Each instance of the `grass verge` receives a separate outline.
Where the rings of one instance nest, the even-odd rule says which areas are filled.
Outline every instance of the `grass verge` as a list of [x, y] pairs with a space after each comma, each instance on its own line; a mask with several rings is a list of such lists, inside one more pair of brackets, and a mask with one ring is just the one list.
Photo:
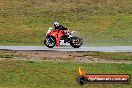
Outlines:
[[82, 37], [84, 41], [84, 45], [95, 46], [99, 46], [103, 45], [107, 46], [128, 45], [128, 46], [132, 45], [132, 30], [131, 32], [132, 26], [132, 4], [131, 6], [132, 2], [131, 0], [81, 0], [24, 0], [26, 1], [20, 0], [1, 0], [0, 3], [0, 45], [44, 45], [43, 42], [46, 33], [48, 29], [52, 24], [54, 21], [58, 21], [65, 26], [72, 30], [78, 31], [77, 32], [78, 37]]
[[98, 87], [105, 88], [130, 88], [132, 87], [132, 83], [130, 84], [89, 84], [82, 86], [81, 86], [76, 83], [76, 79], [78, 68], [79, 66], [83, 66], [87, 71], [87, 73], [92, 74], [130, 74], [132, 77], [132, 65], [130, 64], [90, 64], [82, 63], [64, 62], [57, 62], [35, 61], [11, 61], [4, 60], [0, 61], [0, 88], [83, 88], [100, 88]]
[[132, 53], [128, 53], [116, 52], [112, 53], [114, 52], [84, 52], [83, 55], [86, 56], [90, 56], [94, 58], [97, 58], [109, 60], [125, 60], [132, 61]]

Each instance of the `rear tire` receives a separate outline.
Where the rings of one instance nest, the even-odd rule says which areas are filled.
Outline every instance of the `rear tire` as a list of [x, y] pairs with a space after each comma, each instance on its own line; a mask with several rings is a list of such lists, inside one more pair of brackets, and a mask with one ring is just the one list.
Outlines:
[[44, 43], [47, 47], [52, 48], [55, 46], [56, 42], [55, 38], [51, 36], [47, 37], [44, 41]]
[[75, 48], [79, 48], [83, 43], [82, 39], [77, 37], [72, 37], [70, 43], [71, 46]]

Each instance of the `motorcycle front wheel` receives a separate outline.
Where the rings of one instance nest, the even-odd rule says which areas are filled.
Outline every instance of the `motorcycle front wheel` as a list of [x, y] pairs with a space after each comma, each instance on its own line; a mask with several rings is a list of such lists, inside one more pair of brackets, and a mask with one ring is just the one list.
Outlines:
[[47, 47], [52, 48], [55, 46], [56, 42], [54, 38], [52, 37], [47, 37], [44, 41], [44, 43]]

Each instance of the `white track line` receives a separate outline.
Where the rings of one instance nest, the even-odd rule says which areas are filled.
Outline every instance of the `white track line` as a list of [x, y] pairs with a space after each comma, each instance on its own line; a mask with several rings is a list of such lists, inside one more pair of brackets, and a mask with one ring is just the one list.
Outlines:
[[67, 46], [61, 46], [52, 48], [48, 48], [44, 46], [0, 46], [0, 50], [26, 50], [24, 51], [28, 50], [31, 51], [29, 50], [40, 51], [38, 50], [43, 51], [93, 51], [108, 52], [132, 52], [132, 46], [106, 46], [96, 47], [92, 46], [86, 47], [74, 48]]

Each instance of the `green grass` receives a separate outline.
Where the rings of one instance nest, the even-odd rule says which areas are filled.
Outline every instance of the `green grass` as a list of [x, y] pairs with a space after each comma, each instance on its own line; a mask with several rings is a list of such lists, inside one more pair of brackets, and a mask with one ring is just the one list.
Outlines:
[[111, 52], [84, 52], [83, 55], [86, 56], [90, 56], [94, 58], [97, 58], [109, 60], [125, 60], [132, 61], [132, 53], [121, 53], [115, 52], [117, 53], [113, 52], [115, 53]]
[[31, 1], [25, 0], [26, 1], [20, 0], [1, 0], [0, 3], [0, 45], [43, 45], [43, 42], [45, 34], [49, 27], [51, 26], [53, 22], [57, 20], [58, 21], [70, 29], [73, 30], [77, 31], [77, 35], [83, 38], [84, 40], [84, 44], [87, 45], [107, 45], [105, 46], [114, 45], [132, 45], [132, 30], [131, 32], [132, 26], [132, 4], [131, 6], [132, 2], [131, 0], [100, 0], [59, 0], [29, 0]]
[[[50, 62], [42, 61], [44, 62], [28, 61], [0, 61], [0, 88], [63, 88], [81, 88], [83, 87], [81, 86], [76, 83], [76, 79], [78, 72], [77, 73], [79, 66], [83, 66], [89, 74], [128, 74], [132, 75], [132, 65], [130, 64], [87, 64], [81, 63], [63, 62]], [[105, 88], [131, 88], [132, 86], [132, 84], [87, 84], [83, 86], [85, 88], [100, 88], [98, 87]]]
[[14, 55], [10, 54], [0, 54], [0, 58], [11, 58], [16, 57]]

